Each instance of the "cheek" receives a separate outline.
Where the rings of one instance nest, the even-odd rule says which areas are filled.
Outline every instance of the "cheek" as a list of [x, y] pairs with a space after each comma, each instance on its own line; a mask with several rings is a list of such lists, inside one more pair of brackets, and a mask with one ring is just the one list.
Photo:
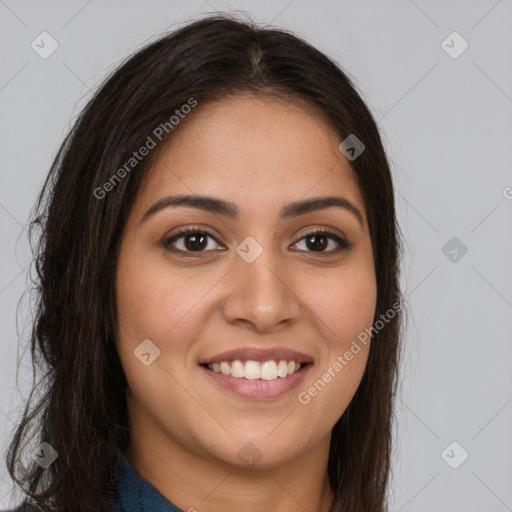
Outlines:
[[[204, 293], [204, 287], [190, 287], [190, 280], [176, 273], [170, 280], [168, 269], [165, 274], [162, 268], [151, 259], [134, 251], [127, 251], [119, 257], [117, 274], [116, 295], [119, 326], [118, 351], [131, 393], [132, 406], [136, 404], [135, 410], [144, 410], [146, 415], [158, 417], [165, 423], [180, 423], [173, 417], [172, 410], [179, 409], [185, 418], [195, 412], [193, 405], [180, 384], [183, 380], [181, 374], [186, 372], [184, 365], [185, 359], [190, 343], [196, 336], [197, 323], [187, 322], [187, 316]], [[144, 340], [150, 340], [159, 350], [158, 356], [147, 367], [137, 356], [138, 348]], [[163, 403], [172, 405], [168, 411], [161, 408]], [[153, 348], [149, 344], [150, 361], [153, 357]]]
[[327, 335], [327, 346], [329, 351], [344, 351], [359, 334], [372, 325], [375, 313], [377, 292], [374, 271], [366, 265], [343, 268], [337, 276], [330, 276], [328, 280], [316, 287], [316, 292], [309, 293], [310, 307], [324, 325], [324, 330]]
[[127, 257], [120, 259], [118, 265], [116, 294], [117, 298], [118, 318], [125, 335], [140, 341], [146, 338], [162, 341], [173, 335], [173, 330], [182, 326], [186, 321], [186, 317], [204, 295], [205, 285], [204, 280], [200, 286], [192, 286], [189, 278], [175, 271], [170, 279], [169, 269], [155, 263], [155, 259], [132, 254]]
[[[116, 293], [119, 328], [118, 349], [127, 379], [135, 395], [149, 401], [156, 397], [165, 397], [169, 402], [184, 394], [175, 378], [182, 382], [198, 369], [191, 355], [191, 350], [204, 329], [204, 322], [200, 321], [197, 316], [203, 309], [205, 295], [218, 279], [216, 275], [202, 276], [195, 279], [179, 270], [170, 272], [169, 265], [150, 254], [142, 254], [135, 249], [121, 253], [118, 263]], [[157, 348], [158, 358], [146, 368], [136, 356], [143, 340], [150, 340]]]
[[371, 328], [375, 313], [377, 291], [375, 277], [372, 267], [368, 265], [362, 265], [343, 268], [337, 276], [331, 276], [327, 282], [318, 284], [316, 293], [309, 293], [309, 305], [317, 320], [318, 331], [322, 333], [323, 347], [321, 361], [314, 373], [304, 384], [299, 391], [298, 401], [308, 412], [309, 421], [319, 421], [317, 428], [331, 428], [348, 406], [358, 388], [366, 366], [370, 344], [370, 338], [364, 331]]

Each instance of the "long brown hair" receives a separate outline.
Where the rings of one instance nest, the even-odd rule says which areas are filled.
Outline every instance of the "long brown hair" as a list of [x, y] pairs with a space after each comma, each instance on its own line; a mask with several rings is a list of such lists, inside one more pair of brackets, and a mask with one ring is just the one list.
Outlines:
[[[99, 511], [108, 510], [115, 485], [112, 469], [117, 455], [128, 447], [129, 435], [125, 394], [127, 383], [115, 346], [117, 325], [114, 286], [116, 265], [123, 229], [139, 189], [160, 149], [176, 130], [166, 130], [158, 147], [112, 185], [104, 195], [105, 185], [154, 131], [192, 98], [200, 104], [243, 92], [267, 95], [286, 101], [299, 97], [323, 113], [340, 136], [340, 142], [353, 133], [365, 144], [365, 151], [351, 163], [366, 205], [375, 263], [377, 294], [375, 322], [393, 308], [396, 313], [383, 328], [374, 330], [366, 370], [354, 398], [333, 429], [328, 472], [334, 495], [332, 512], [385, 512], [391, 461], [393, 408], [397, 382], [402, 310], [393, 306], [402, 302], [399, 286], [400, 235], [396, 220], [392, 176], [376, 123], [351, 81], [335, 62], [304, 41], [286, 31], [266, 28], [224, 14], [197, 19], [145, 46], [128, 59], [108, 77], [82, 111], [57, 154], [33, 212], [30, 232], [39, 231], [34, 254], [37, 300], [30, 342], [33, 365], [40, 373], [9, 446], [7, 464], [10, 475], [26, 495], [26, 503], [37, 503], [52, 510]], [[48, 442], [59, 456], [46, 470], [32, 461], [25, 467], [20, 461], [28, 443]], [[43, 389], [34, 404], [36, 389]]]

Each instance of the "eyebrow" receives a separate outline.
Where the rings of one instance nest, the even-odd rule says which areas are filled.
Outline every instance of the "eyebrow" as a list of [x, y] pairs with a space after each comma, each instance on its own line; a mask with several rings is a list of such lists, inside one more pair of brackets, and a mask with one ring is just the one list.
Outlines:
[[[239, 209], [237, 205], [233, 203], [209, 196], [193, 195], [174, 195], [165, 197], [160, 199], [151, 206], [142, 217], [141, 224], [158, 212], [166, 208], [183, 206], [223, 215], [235, 220], [239, 220]], [[338, 196], [328, 196], [326, 197], [318, 197], [297, 201], [284, 206], [279, 213], [279, 220], [287, 219], [333, 207], [341, 208], [353, 214], [364, 229], [364, 222], [363, 217], [360, 211], [354, 204], [344, 197]]]

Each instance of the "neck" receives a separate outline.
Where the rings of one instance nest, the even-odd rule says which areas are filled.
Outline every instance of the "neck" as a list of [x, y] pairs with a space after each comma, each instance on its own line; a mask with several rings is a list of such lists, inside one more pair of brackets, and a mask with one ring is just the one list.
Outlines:
[[285, 463], [268, 467], [246, 467], [227, 463], [187, 449], [152, 424], [138, 425], [136, 421], [131, 424], [131, 443], [125, 455], [141, 476], [148, 481], [167, 499], [176, 506], [185, 511], [204, 510], [211, 512], [223, 512], [227, 509], [234, 510], [248, 510], [252, 512], [265, 512], [269, 510], [279, 510], [283, 512], [294, 512], [301, 510], [320, 512], [329, 512], [332, 499], [332, 493], [327, 473], [330, 433], [310, 450]]

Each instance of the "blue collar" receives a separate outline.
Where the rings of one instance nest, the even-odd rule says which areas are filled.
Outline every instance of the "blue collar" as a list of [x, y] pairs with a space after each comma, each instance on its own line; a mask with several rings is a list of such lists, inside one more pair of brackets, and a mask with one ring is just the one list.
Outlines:
[[170, 502], [151, 484], [146, 480], [140, 476], [133, 466], [124, 455], [120, 454], [117, 467], [118, 481], [118, 498], [111, 512], [183, 512]]

